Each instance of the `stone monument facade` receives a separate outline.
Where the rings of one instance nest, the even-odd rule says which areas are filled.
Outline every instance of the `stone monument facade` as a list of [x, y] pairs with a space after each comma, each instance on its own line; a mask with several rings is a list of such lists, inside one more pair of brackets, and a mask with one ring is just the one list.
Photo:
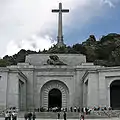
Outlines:
[[[3, 109], [14, 106], [22, 110], [38, 108], [42, 107], [46, 109], [51, 106], [53, 107], [57, 106], [61, 107], [68, 108], [72, 106], [89, 107], [99, 106], [114, 107], [115, 109], [120, 107], [120, 103], [116, 101], [116, 97], [119, 101], [119, 96], [115, 96], [119, 91], [118, 86], [120, 87], [120, 67], [110, 67], [96, 66], [91, 63], [86, 63], [86, 58], [84, 55], [76, 54], [55, 54], [60, 57], [58, 58], [65, 63], [67, 64], [65, 65], [53, 65], [47, 64], [47, 60], [49, 59], [50, 54], [31, 54], [26, 57], [26, 59], [25, 63], [19, 63], [18, 65], [5, 67], [6, 68], [0, 68], [0, 97], [0, 109]], [[57, 101], [58, 102], [52, 103], [51, 101], [54, 97]]]
[[[112, 107], [116, 109], [120, 108], [120, 98], [118, 95], [120, 92], [120, 67], [112, 67], [96, 66], [92, 63], [86, 63], [86, 56], [79, 54], [31, 54], [26, 57], [25, 63], [19, 63], [16, 65], [4, 67], [0, 67], [0, 109], [3, 110], [10, 107], [15, 107], [21, 110], [25, 110], [38, 108], [42, 107], [47, 110], [50, 107], [60, 107], [67, 108], [76, 106], [79, 107]], [[64, 45], [62, 31], [62, 12], [68, 12], [68, 10], [62, 9], [62, 5], [60, 2], [59, 6], [59, 10], [53, 10], [53, 12], [59, 12], [58, 43], [57, 45], [60, 47]]]

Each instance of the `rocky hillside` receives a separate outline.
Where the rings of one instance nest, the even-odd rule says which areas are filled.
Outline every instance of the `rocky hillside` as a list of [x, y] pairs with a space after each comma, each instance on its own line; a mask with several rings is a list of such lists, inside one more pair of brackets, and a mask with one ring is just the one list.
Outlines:
[[105, 36], [102, 36], [100, 40], [96, 40], [95, 36], [94, 35], [90, 35], [88, 39], [85, 41], [81, 43], [78, 43], [72, 46], [67, 46], [59, 48], [55, 45], [48, 50], [39, 51], [39, 52], [28, 50], [21, 49], [23, 50], [21, 50], [16, 54], [12, 56], [7, 56], [9, 55], [4, 56], [3, 59], [0, 59], [0, 66], [3, 67], [7, 66], [8, 65], [15, 65], [20, 62], [24, 62], [25, 60], [25, 56], [29, 54], [38, 54], [45, 53], [43, 54], [54, 53], [58, 53], [63, 54], [61, 53], [69, 54], [67, 53], [76, 54], [82, 54], [86, 55], [87, 59], [87, 62], [95, 62], [93, 63], [97, 65], [112, 66], [119, 66], [120, 64], [120, 34], [112, 33], [109, 34]]

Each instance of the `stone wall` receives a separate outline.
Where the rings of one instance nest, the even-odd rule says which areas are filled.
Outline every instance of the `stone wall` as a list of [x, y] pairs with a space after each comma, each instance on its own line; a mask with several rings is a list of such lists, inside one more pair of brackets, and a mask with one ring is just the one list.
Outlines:
[[10, 72], [9, 74], [8, 81], [8, 85], [7, 90], [8, 88], [7, 97], [7, 107], [15, 107], [19, 108], [19, 80], [17, 76], [18, 73], [16, 72]]
[[61, 61], [66, 64], [70, 66], [81, 65], [81, 64], [86, 62], [86, 57], [84, 55], [80, 54], [31, 54], [27, 56], [26, 55], [26, 59], [25, 62], [28, 63], [32, 64], [33, 65], [43, 65], [47, 64], [47, 60], [48, 60], [50, 55], [57, 55], [59, 57], [60, 61]]
[[7, 70], [1, 69], [0, 70], [0, 111], [5, 109], [7, 105], [6, 106], [7, 98], [7, 93], [8, 91], [7, 86], [8, 74], [8, 70], [6, 69]]
[[[73, 106], [74, 102], [75, 91], [75, 87], [74, 74], [75, 76], [74, 71], [74, 69], [70, 68], [72, 69], [62, 68], [57, 68], [56, 70], [56, 67], [50, 68], [47, 68], [47, 65], [45, 70], [39, 69], [40, 70], [36, 70], [35, 74], [36, 74], [34, 79], [36, 82], [35, 81], [36, 87], [34, 89], [35, 93], [34, 91], [35, 94], [34, 99], [35, 97], [34, 104], [35, 102], [35, 107], [42, 106], [41, 104], [41, 100], [40, 96], [41, 92], [41, 87], [42, 89], [43, 85], [50, 81], [54, 80], [55, 81], [60, 81], [62, 82], [68, 87], [69, 91], [69, 96], [68, 100], [67, 107], [69, 106]], [[49, 69], [49, 71], [47, 70]]]

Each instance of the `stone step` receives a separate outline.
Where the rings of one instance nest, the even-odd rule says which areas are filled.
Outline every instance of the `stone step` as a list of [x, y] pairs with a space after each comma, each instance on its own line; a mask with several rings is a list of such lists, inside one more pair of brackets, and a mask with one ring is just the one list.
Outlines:
[[[57, 119], [57, 112], [36, 112], [36, 118], [41, 118], [46, 119], [44, 118], [49, 119], [51, 118], [52, 119]], [[67, 112], [66, 115], [67, 113], [67, 118], [72, 119], [79, 119], [79, 113], [75, 112], [77, 113], [73, 112]], [[102, 118], [109, 118], [106, 116], [100, 116], [94, 114], [88, 115], [85, 116], [85, 118], [89, 119], [87, 118], [91, 119]], [[24, 112], [20, 112], [18, 115], [18, 117], [23, 118], [24, 116]], [[63, 118], [63, 113], [61, 113], [61, 117], [59, 118]]]

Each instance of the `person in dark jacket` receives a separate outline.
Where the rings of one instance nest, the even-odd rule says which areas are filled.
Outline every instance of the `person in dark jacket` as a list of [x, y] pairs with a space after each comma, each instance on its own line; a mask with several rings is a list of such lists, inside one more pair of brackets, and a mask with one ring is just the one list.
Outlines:
[[60, 119], [60, 113], [58, 111], [58, 119]]
[[32, 118], [32, 113], [30, 111], [28, 114], [28, 120], [31, 120]]
[[25, 120], [29, 119], [28, 118], [28, 113], [26, 111], [24, 115]]
[[84, 120], [84, 114], [81, 114], [81, 120]]
[[36, 115], [34, 111], [32, 116], [33, 118], [33, 120], [37, 119], [36, 118]]
[[66, 120], [66, 112], [64, 112], [63, 116], [64, 120]]
[[8, 120], [11, 120], [12, 113], [10, 112], [12, 111], [9, 111], [8, 116]]

